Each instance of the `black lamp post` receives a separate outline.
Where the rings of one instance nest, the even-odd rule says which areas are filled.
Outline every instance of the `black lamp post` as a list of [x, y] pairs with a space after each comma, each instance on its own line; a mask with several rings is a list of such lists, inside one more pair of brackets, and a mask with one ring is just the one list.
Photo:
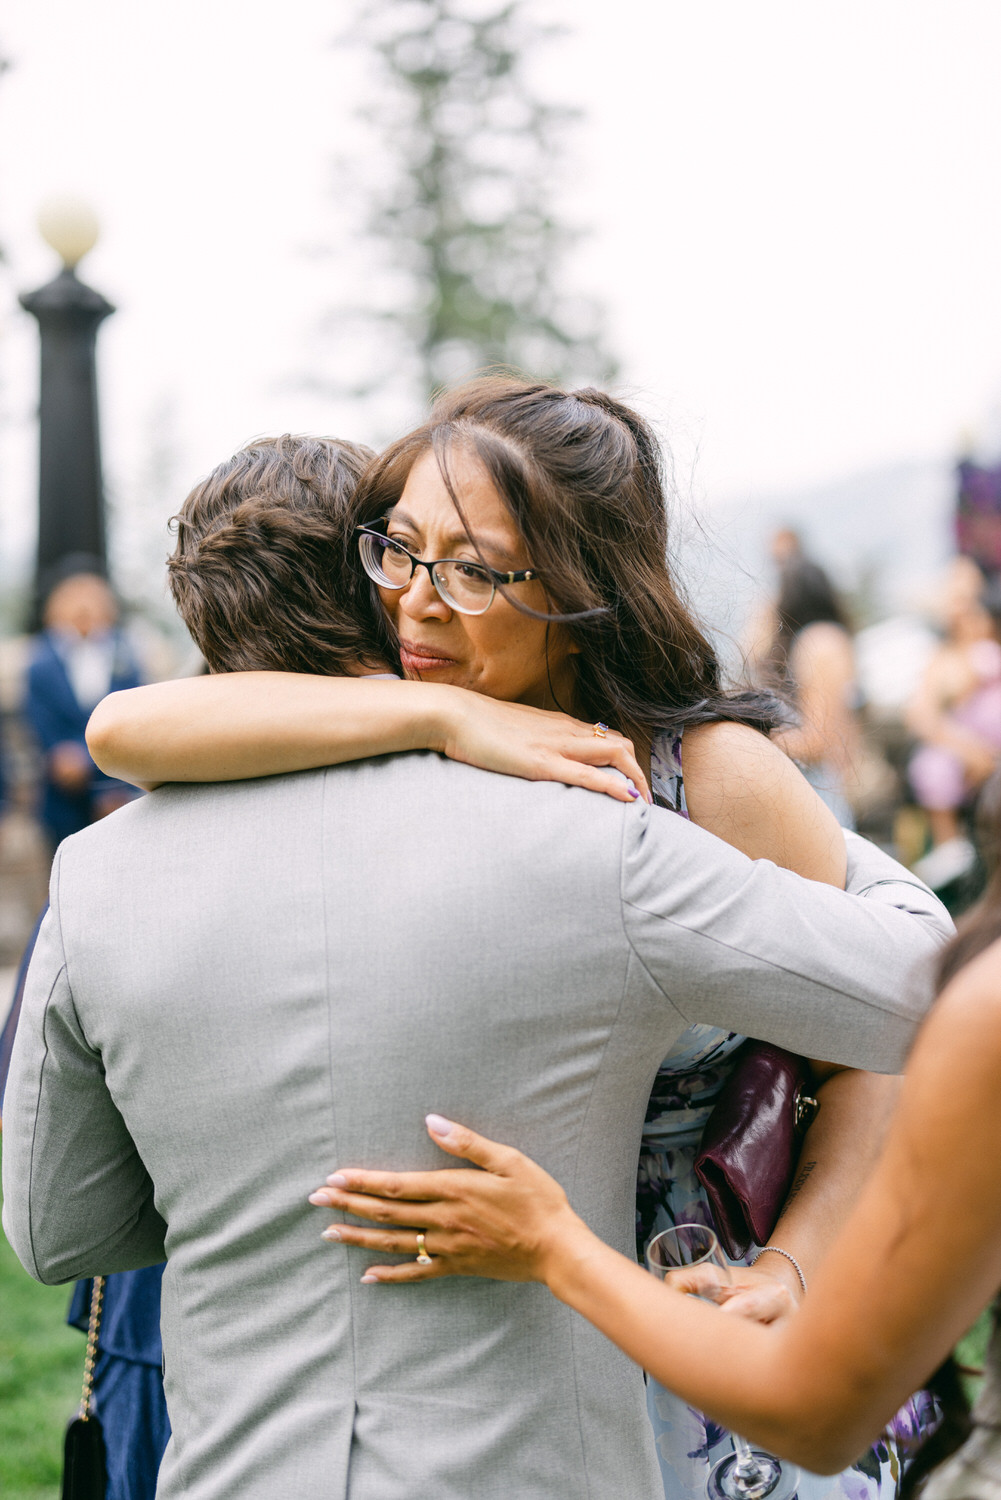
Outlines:
[[73, 555], [90, 560], [90, 567], [106, 572], [106, 533], [100, 451], [95, 346], [98, 326], [116, 309], [100, 294], [77, 278], [75, 266], [97, 239], [97, 221], [85, 205], [65, 200], [48, 204], [39, 217], [40, 231], [64, 261], [62, 271], [44, 287], [20, 297], [20, 303], [39, 323], [41, 343], [40, 409], [39, 515], [35, 602], [40, 603], [40, 591], [59, 565]]

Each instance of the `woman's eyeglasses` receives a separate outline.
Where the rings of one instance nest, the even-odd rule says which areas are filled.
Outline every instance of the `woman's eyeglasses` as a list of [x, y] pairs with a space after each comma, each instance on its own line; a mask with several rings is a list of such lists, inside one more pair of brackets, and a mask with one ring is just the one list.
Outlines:
[[528, 581], [539, 576], [532, 570], [500, 572], [470, 561], [451, 559], [429, 561], [416, 557], [398, 542], [386, 536], [377, 529], [378, 522], [357, 527], [359, 552], [365, 572], [380, 588], [400, 590], [408, 586], [417, 567], [427, 568], [436, 591], [450, 608], [467, 615], [483, 614], [492, 603], [498, 585], [508, 585]]

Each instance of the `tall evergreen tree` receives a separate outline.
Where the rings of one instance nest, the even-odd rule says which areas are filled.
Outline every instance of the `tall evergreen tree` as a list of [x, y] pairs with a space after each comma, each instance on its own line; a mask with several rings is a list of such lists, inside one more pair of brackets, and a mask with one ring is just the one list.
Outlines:
[[343, 358], [333, 352], [342, 377], [362, 359], [370, 372], [355, 384], [355, 392], [388, 395], [391, 388], [421, 402], [439, 386], [487, 367], [503, 367], [563, 381], [607, 381], [616, 370], [602, 340], [600, 311], [594, 302], [563, 290], [565, 260], [577, 233], [560, 221], [554, 208], [566, 132], [577, 112], [538, 98], [528, 78], [528, 63], [555, 33], [530, 18], [527, 0], [365, 0], [354, 35], [374, 59], [372, 100], [363, 113], [375, 147], [363, 184], [347, 179], [338, 197], [359, 207], [356, 246], [363, 248], [366, 297], [360, 306], [338, 312], [330, 326]]

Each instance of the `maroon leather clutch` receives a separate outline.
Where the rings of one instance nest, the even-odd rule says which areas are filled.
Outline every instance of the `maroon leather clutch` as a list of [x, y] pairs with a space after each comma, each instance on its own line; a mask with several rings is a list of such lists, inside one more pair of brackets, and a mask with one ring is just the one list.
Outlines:
[[764, 1245], [771, 1236], [793, 1180], [802, 1136], [820, 1106], [808, 1094], [813, 1081], [807, 1060], [770, 1044], [750, 1040], [738, 1051], [736, 1064], [705, 1126], [695, 1162], [696, 1173], [707, 1194], [716, 1230], [723, 1248], [732, 1259], [744, 1256], [752, 1244]]

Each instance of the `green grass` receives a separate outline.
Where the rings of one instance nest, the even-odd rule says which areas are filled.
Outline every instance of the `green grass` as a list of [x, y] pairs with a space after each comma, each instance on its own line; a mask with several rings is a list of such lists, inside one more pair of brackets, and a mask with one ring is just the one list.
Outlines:
[[[956, 1358], [960, 1365], [976, 1369], [982, 1369], [992, 1328], [993, 1314], [989, 1307], [981, 1315], [977, 1321], [956, 1347]], [[963, 1380], [969, 1400], [974, 1400], [982, 1384], [982, 1379], [964, 1375]]]
[[0, 1493], [4, 1500], [60, 1500], [63, 1434], [79, 1400], [85, 1345], [83, 1335], [65, 1324], [70, 1288], [44, 1287], [33, 1281], [20, 1266], [4, 1236], [0, 1232]]

